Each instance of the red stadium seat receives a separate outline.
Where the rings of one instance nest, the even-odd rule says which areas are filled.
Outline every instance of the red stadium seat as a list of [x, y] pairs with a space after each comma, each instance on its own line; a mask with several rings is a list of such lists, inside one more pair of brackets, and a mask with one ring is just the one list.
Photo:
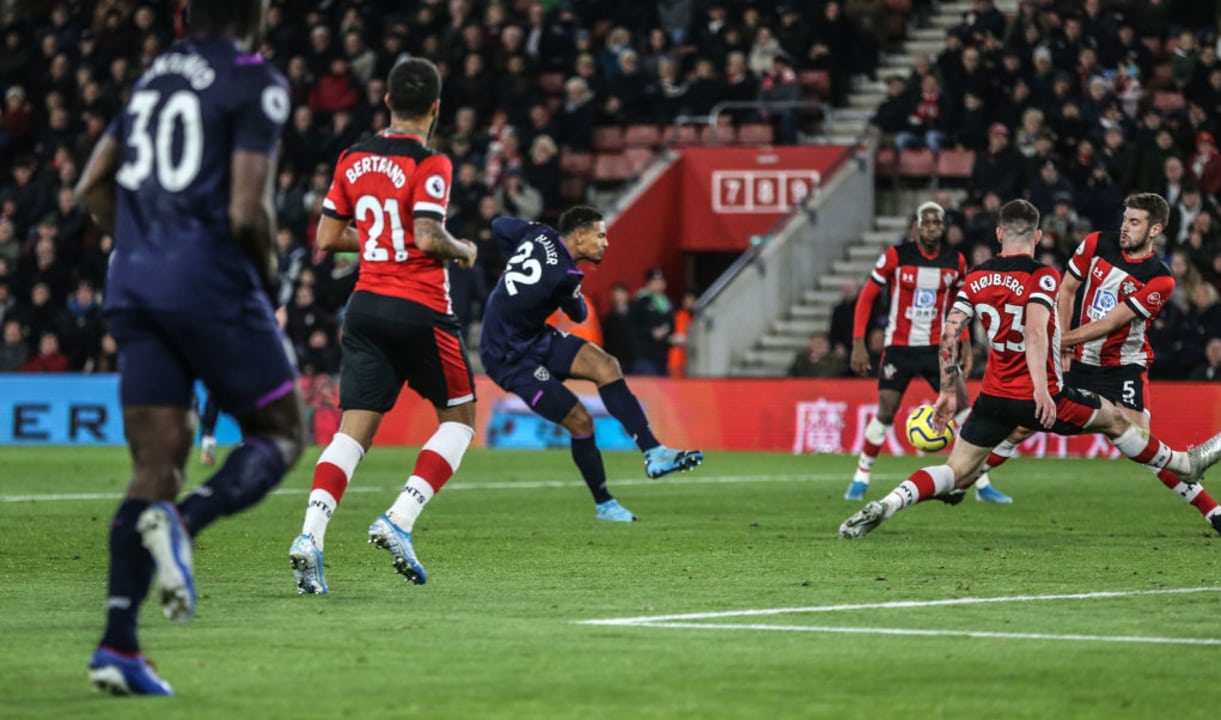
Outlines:
[[943, 150], [937, 160], [937, 176], [943, 179], [965, 179], [971, 176], [975, 161], [975, 152], [971, 150]]
[[693, 145], [698, 143], [699, 139], [699, 131], [695, 126], [689, 125], [680, 125], [676, 132], [673, 125], [668, 125], [663, 134], [663, 143], [670, 145]]
[[588, 183], [585, 177], [575, 176], [563, 177], [560, 182], [560, 195], [563, 200], [571, 202], [582, 202], [586, 200], [586, 191]]
[[630, 170], [630, 176], [634, 177], [640, 175], [653, 161], [657, 154], [650, 148], [629, 148], [624, 151], [624, 155], [627, 159]]
[[593, 147], [596, 152], [617, 152], [622, 150], [625, 146], [624, 132], [622, 128], [617, 126], [598, 126], [593, 129]]
[[890, 147], [885, 147], [879, 149], [875, 157], [875, 175], [893, 175], [897, 170], [897, 155], [895, 150]]
[[830, 74], [828, 71], [816, 70], [804, 70], [799, 73], [800, 84], [807, 95], [821, 99], [826, 99], [830, 97]]
[[770, 124], [758, 123], [744, 124], [738, 128], [737, 139], [738, 144], [745, 145], [769, 145], [773, 142], [774, 134], [773, 128]]
[[638, 124], [636, 125], [630, 125], [626, 128], [624, 139], [626, 146], [630, 148], [635, 147], [651, 148], [656, 147], [661, 144], [662, 133], [658, 126], [650, 124]]
[[918, 149], [914, 150], [904, 150], [898, 154], [898, 174], [903, 177], [927, 177], [932, 175], [936, 167], [936, 163], [933, 152], [928, 149]]
[[626, 155], [617, 153], [599, 153], [595, 158], [593, 172], [593, 180], [601, 182], [606, 182], [610, 181], [621, 182], [632, 176], [631, 163]]
[[734, 144], [736, 139], [736, 133], [734, 127], [727, 123], [718, 126], [715, 130], [715, 136], [712, 127], [708, 126], [701, 127], [699, 132], [700, 144], [707, 145], [721, 145]]
[[590, 153], [579, 153], [567, 151], [563, 151], [560, 156], [560, 167], [562, 172], [566, 174], [580, 176], [587, 176], [592, 173], [593, 163], [593, 155]]

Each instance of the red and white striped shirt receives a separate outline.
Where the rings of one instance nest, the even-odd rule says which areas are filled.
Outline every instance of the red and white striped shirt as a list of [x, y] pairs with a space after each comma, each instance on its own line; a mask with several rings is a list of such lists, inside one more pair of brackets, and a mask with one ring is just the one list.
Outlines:
[[1175, 281], [1169, 270], [1156, 254], [1137, 259], [1130, 258], [1120, 249], [1118, 232], [1095, 232], [1086, 237], [1067, 264], [1067, 271], [1083, 282], [1077, 325], [1082, 326], [1099, 320], [1120, 303], [1125, 303], [1137, 315], [1131, 322], [1116, 329], [1107, 335], [1076, 346], [1073, 350], [1074, 359], [1088, 365], [1103, 367], [1130, 365], [1149, 366], [1154, 356], [1146, 334], [1148, 324], [1164, 306], [1175, 289]]
[[978, 317], [989, 339], [990, 349], [981, 391], [999, 397], [1030, 401], [1034, 396], [1034, 387], [1026, 357], [1027, 306], [1035, 302], [1049, 308], [1047, 369], [1048, 391], [1054, 396], [1061, 390], [1063, 383], [1059, 359], [1060, 333], [1056, 307], [1056, 297], [1061, 277], [1056, 269], [1039, 263], [1029, 256], [998, 256], [979, 265], [968, 274], [953, 306], [970, 317]]
[[426, 255], [414, 242], [412, 219], [422, 217], [444, 222], [452, 177], [452, 164], [447, 156], [427, 148], [417, 135], [386, 131], [356, 143], [341, 155], [336, 165], [331, 186], [323, 204], [322, 214], [341, 220], [355, 219], [362, 243], [359, 278], [355, 289], [410, 300], [442, 313], [452, 313], [447, 270], [443, 261]]
[[854, 337], [864, 337], [874, 299], [881, 288], [890, 286], [890, 307], [885, 339], [885, 346], [927, 347], [939, 345], [945, 315], [952, 297], [959, 288], [966, 273], [965, 259], [957, 249], [943, 242], [936, 256], [925, 255], [916, 241], [889, 248], [879, 258], [870, 276], [873, 285], [867, 284], [858, 299], [854, 325]]

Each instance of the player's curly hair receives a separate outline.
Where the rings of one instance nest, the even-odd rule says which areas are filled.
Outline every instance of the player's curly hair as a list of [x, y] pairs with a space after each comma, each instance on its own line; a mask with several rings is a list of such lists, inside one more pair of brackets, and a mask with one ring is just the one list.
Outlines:
[[262, 0], [190, 0], [187, 12], [188, 24], [193, 33], [208, 36], [230, 35], [235, 38], [253, 40], [261, 30], [266, 3]]
[[1169, 207], [1167, 201], [1157, 193], [1135, 193], [1130, 195], [1125, 199], [1124, 208], [1147, 211], [1149, 217], [1150, 225], [1161, 225], [1164, 229], [1169, 217]]
[[590, 206], [579, 205], [568, 209], [560, 216], [557, 228], [561, 236], [566, 237], [574, 232], [592, 224], [604, 220], [601, 212]]
[[438, 70], [432, 62], [423, 58], [411, 58], [394, 66], [388, 75], [387, 82], [390, 110], [396, 115], [415, 118], [426, 116], [435, 101], [440, 98], [441, 86], [441, 78]]

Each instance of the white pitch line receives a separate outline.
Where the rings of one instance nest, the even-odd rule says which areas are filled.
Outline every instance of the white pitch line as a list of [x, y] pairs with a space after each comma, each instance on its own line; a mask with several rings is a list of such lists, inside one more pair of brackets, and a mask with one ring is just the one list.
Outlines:
[[[878, 603], [847, 604], [801, 607], [754, 609], [747, 610], [587, 620], [573, 621], [579, 624], [620, 626], [651, 625], [679, 621], [779, 615], [784, 614], [834, 612], [875, 609], [894, 609], [1019, 602], [1096, 599], [1138, 596], [1221, 592], [1221, 587], [1188, 588], [1126, 591], [1105, 591], [1069, 594], [1008, 596], [984, 598], [959, 598], [925, 601], [893, 601]], [[701, 625], [701, 627], [724, 627], [721, 625]]]
[[1165, 644], [1207, 646], [1221, 646], [1221, 639], [1201, 638], [1184, 638], [1063, 634], [1027, 633], [1016, 633], [985, 631], [926, 630], [920, 629], [852, 627], [746, 624], [716, 624], [700, 623], [660, 622], [636, 624], [635, 627], [692, 629], [705, 630], [744, 630], [888, 635], [892, 636], [961, 637], [988, 639], [1013, 639], [1124, 643]]
[[[812, 481], [838, 481], [847, 476], [840, 474], [809, 474], [720, 476], [698, 475], [665, 478], [656, 480], [637, 478], [622, 478], [610, 480], [609, 484], [617, 486], [736, 484]], [[510, 490], [568, 488], [585, 488], [582, 482], [554, 480], [556, 481], [455, 482], [446, 486], [447, 491], [468, 490]], [[0, 502], [39, 502], [101, 500], [117, 500], [123, 498], [123, 493], [51, 493], [43, 494], [0, 495]], [[400, 487], [377, 487], [354, 485], [346, 489], [347, 493], [372, 493], [397, 492]], [[309, 488], [282, 488], [272, 491], [272, 495], [300, 495], [309, 493]], [[875, 474], [874, 479], [899, 479], [899, 475], [891, 476]]]

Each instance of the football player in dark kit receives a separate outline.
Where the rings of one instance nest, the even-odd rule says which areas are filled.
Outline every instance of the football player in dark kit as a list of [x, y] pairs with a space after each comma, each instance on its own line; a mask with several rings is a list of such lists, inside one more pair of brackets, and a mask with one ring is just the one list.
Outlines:
[[588, 410], [562, 381], [568, 377], [593, 381], [608, 412], [622, 423], [644, 455], [646, 474], [653, 478], [700, 465], [704, 456], [699, 450], [685, 451], [664, 447], [652, 433], [645, 412], [626, 384], [618, 361], [596, 345], [547, 325], [545, 320], [559, 307], [576, 323], [585, 319], [588, 309], [581, 292], [582, 271], [576, 267], [580, 261], [600, 262], [608, 244], [606, 226], [599, 210], [579, 205], [562, 213], [557, 228], [507, 217], [496, 218], [492, 224], [494, 237], [503, 256], [507, 258], [506, 267], [487, 301], [481, 330], [480, 357], [490, 378], [500, 387], [519, 396], [535, 413], [566, 428], [571, 434], [571, 454], [595, 500], [598, 520], [631, 522], [637, 518], [615, 500], [606, 487], [605, 470], [594, 437], [594, 422]]
[[[274, 488], [303, 452], [304, 430], [294, 371], [281, 342], [272, 307], [274, 218], [270, 197], [276, 147], [290, 105], [284, 77], [253, 51], [268, 2], [199, 0], [189, 4], [189, 35], [154, 60], [93, 152], [76, 191], [101, 225], [114, 228], [115, 245], [109, 268], [105, 309], [119, 352], [120, 394], [126, 435], [133, 463], [132, 480], [111, 524], [106, 628], [88, 667], [93, 687], [117, 694], [166, 695], [174, 692], [142, 656], [136, 629], [139, 609], [156, 573], [164, 613], [171, 621], [186, 622], [194, 615], [196, 596], [192, 565], [192, 538], [214, 521], [252, 506]], [[238, 420], [244, 439], [215, 474], [191, 495], [178, 502], [193, 436], [192, 388], [201, 379], [222, 409]]]

